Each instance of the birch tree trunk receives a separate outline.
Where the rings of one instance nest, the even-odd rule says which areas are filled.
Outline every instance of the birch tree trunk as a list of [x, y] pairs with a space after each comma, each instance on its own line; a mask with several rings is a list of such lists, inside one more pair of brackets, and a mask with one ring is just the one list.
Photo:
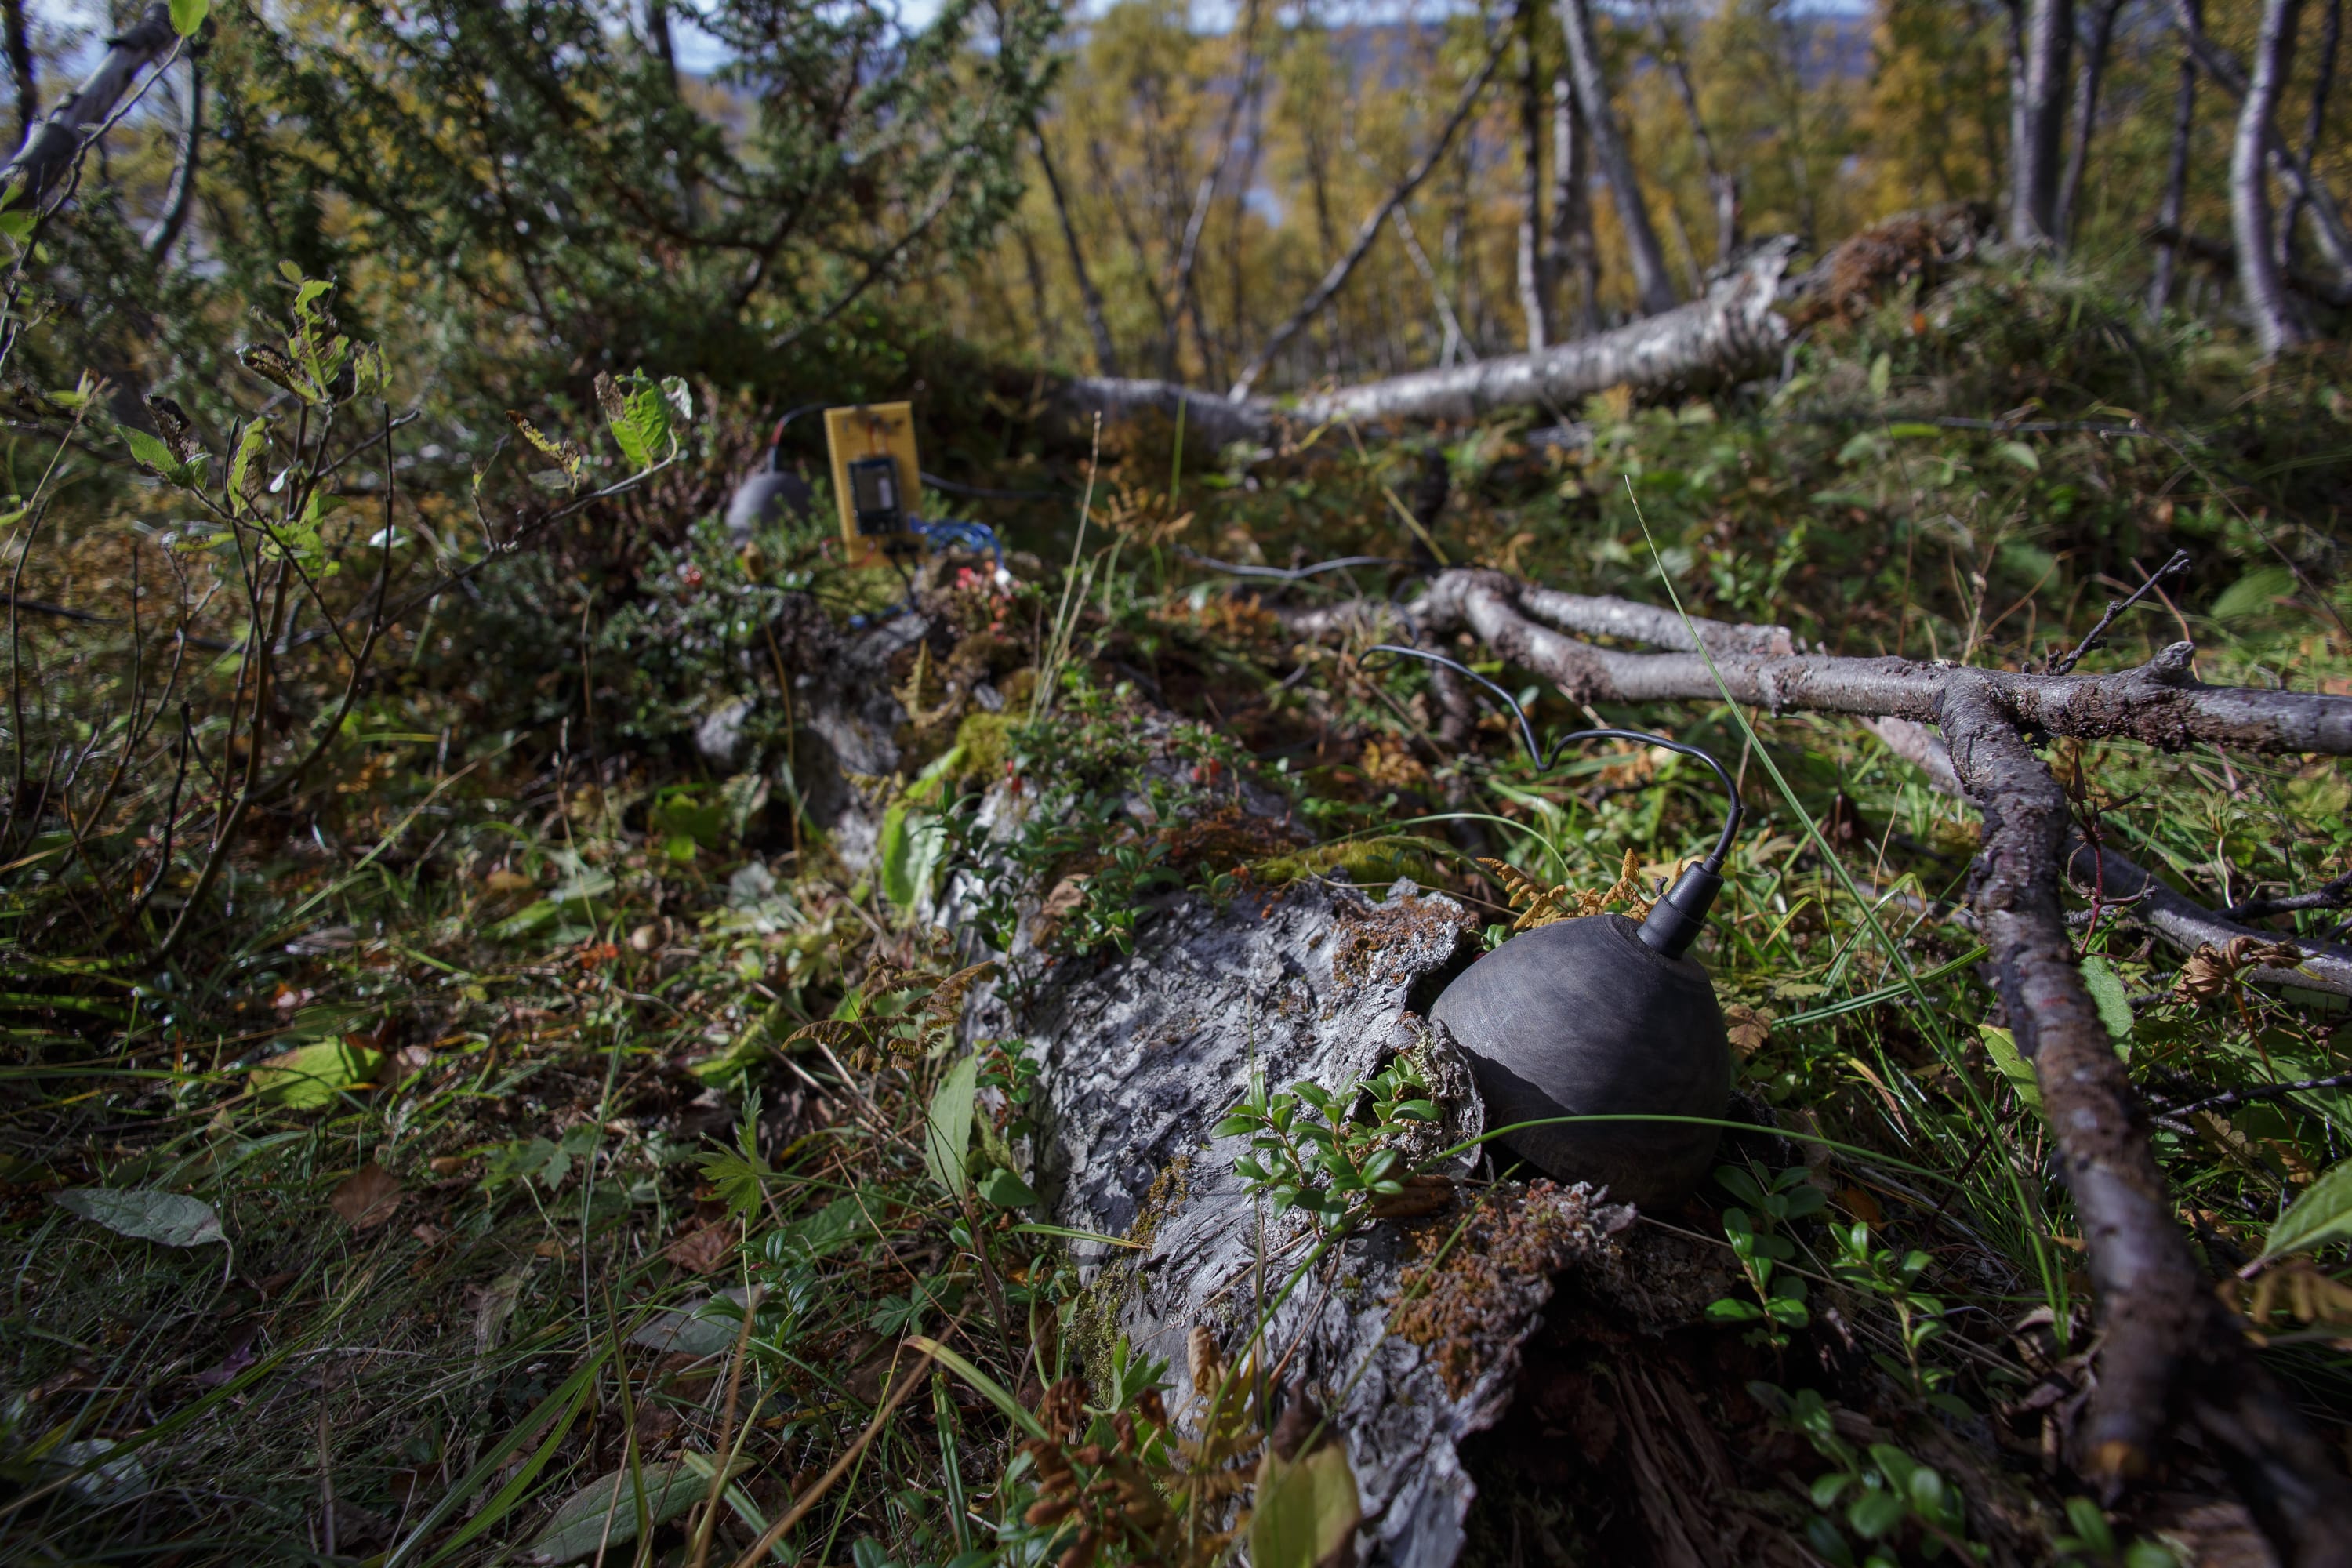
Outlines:
[[103, 125], [130, 90], [141, 72], [175, 48], [180, 41], [164, 5], [150, 5], [135, 25], [109, 41], [107, 49], [80, 86], [29, 130], [17, 152], [0, 171], [0, 181], [22, 180], [26, 188], [18, 203], [20, 210], [39, 210], [54, 197], [88, 138]]
[[2025, 0], [2026, 11], [2018, 37], [2017, 91], [2011, 105], [2011, 189], [2008, 233], [2011, 243], [2021, 246], [2053, 243], [2059, 238], [2056, 214], [2073, 32], [2073, 0]]
[[1593, 229], [1590, 190], [1591, 170], [1590, 138], [1579, 133], [1573, 84], [1565, 73], [1555, 75], [1551, 86], [1552, 177], [1549, 244], [1553, 259], [1549, 274], [1556, 289], [1571, 275], [1578, 289], [1573, 319], [1577, 336], [1590, 336], [1601, 331], [1598, 300], [1600, 271], [1598, 249]]
[[2289, 69], [2300, 0], [2264, 0], [2253, 59], [2232, 142], [2230, 184], [2231, 219], [2239, 279], [2259, 346], [2265, 359], [2307, 341], [2308, 334], [2285, 290], [2275, 251], [2265, 157], [2273, 136], [2273, 117]]
[[1787, 341], [1788, 326], [1774, 308], [1793, 241], [1783, 237], [1757, 247], [1741, 266], [1712, 285], [1705, 297], [1667, 312], [1537, 353], [1498, 357], [1449, 369], [1416, 372], [1299, 399], [1286, 408], [1266, 399], [1233, 400], [1165, 381], [1096, 377], [1074, 379], [1061, 390], [1059, 407], [1080, 422], [1097, 412], [1111, 422], [1150, 414], [1172, 421], [1181, 405], [1189, 431], [1212, 444], [1268, 440], [1283, 415], [1306, 425], [1344, 420], [1362, 425], [1475, 418], [1496, 410], [1539, 405], [1570, 405], [1622, 384], [1641, 394], [1717, 384], [1769, 363]]
[[[2309, 160], [2286, 144], [2273, 119], [2267, 126], [2268, 154], [2275, 163], [2275, 173], [2290, 193], [2306, 203], [2321, 250], [2341, 281], [2352, 284], [2352, 234], [2326, 185], [2315, 176]], [[2173, 0], [2175, 21], [2192, 57], [2226, 93], [2242, 105], [2249, 90], [2248, 74], [2204, 32], [2197, 0]]]
[[1517, 237], [1517, 278], [1526, 350], [1536, 353], [1558, 340], [1554, 316], [1555, 286], [1550, 272], [1552, 257], [1545, 242], [1542, 204], [1543, 188], [1542, 147], [1544, 137], [1543, 110], [1536, 59], [1533, 0], [1520, 0], [1514, 24], [1519, 34], [1518, 110], [1521, 154], [1520, 213]]
[[1599, 164], [1611, 187], [1623, 228], [1642, 312], [1654, 315], [1674, 309], [1675, 298], [1662, 245], [1649, 216], [1626, 140], [1617, 122], [1592, 23], [1590, 0], [1558, 0], [1558, 13], [1565, 37], [1575, 96]]

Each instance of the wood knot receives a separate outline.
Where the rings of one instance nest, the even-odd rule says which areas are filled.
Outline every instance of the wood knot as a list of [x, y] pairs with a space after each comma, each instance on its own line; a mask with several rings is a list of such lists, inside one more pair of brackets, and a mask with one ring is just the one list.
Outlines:
[[2195, 683], [2192, 669], [2195, 648], [2193, 642], [2183, 640], [2168, 645], [2143, 666], [2140, 674], [2149, 681], [2169, 687], [2185, 687]]

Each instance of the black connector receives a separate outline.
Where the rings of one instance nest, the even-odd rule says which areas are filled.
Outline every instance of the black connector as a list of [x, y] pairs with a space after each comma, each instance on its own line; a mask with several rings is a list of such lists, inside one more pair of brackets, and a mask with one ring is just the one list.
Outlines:
[[1702, 931], [1706, 918], [1722, 885], [1722, 878], [1704, 862], [1686, 869], [1670, 889], [1658, 900], [1637, 932], [1640, 942], [1669, 958], [1679, 958], [1687, 952]]

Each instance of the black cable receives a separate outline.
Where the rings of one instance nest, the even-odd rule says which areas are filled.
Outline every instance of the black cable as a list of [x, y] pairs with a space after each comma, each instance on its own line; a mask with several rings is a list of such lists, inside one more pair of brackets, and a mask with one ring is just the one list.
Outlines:
[[1449, 657], [1417, 648], [1382, 643], [1367, 649], [1360, 666], [1372, 668], [1372, 656], [1381, 654], [1419, 659], [1444, 667], [1480, 684], [1506, 704], [1517, 721], [1523, 743], [1538, 773], [1550, 773], [1571, 745], [1592, 739], [1618, 739], [1655, 745], [1701, 761], [1712, 770], [1725, 788], [1728, 805], [1727, 816], [1715, 847], [1701, 864], [1711, 873], [1720, 873], [1744, 817], [1736, 783], [1722, 763], [1710, 753], [1694, 745], [1651, 732], [1612, 728], [1598, 728], [1573, 731], [1558, 738], [1548, 756], [1539, 745], [1531, 722], [1520, 702], [1500, 686]]
[[950, 494], [971, 499], [1003, 500], [1052, 500], [1062, 498], [1067, 492], [1055, 489], [1005, 489], [965, 484], [949, 480], [926, 471], [919, 473], [922, 484]]

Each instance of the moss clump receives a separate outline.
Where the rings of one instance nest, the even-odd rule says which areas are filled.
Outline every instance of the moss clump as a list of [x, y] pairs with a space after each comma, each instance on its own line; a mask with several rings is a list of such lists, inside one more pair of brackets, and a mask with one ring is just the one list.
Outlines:
[[1341, 875], [1361, 886], [1385, 886], [1403, 876], [1425, 886], [1437, 881], [1431, 841], [1414, 836], [1385, 835], [1319, 845], [1268, 858], [1252, 866], [1253, 879], [1266, 888], [1281, 887], [1307, 878]]

